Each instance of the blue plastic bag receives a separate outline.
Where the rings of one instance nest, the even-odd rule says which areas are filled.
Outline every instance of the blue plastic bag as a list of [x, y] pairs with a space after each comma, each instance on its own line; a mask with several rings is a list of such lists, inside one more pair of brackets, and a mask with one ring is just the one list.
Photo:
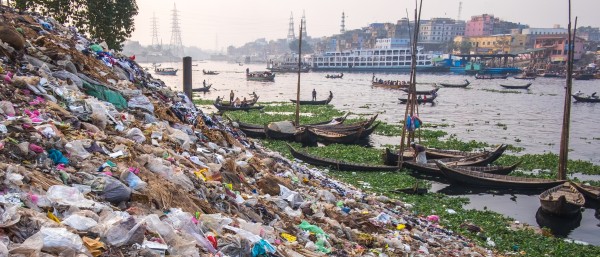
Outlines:
[[265, 256], [266, 256], [267, 252], [274, 253], [276, 252], [276, 249], [269, 243], [263, 239], [261, 239], [261, 240], [255, 243], [252, 249], [252, 257]]

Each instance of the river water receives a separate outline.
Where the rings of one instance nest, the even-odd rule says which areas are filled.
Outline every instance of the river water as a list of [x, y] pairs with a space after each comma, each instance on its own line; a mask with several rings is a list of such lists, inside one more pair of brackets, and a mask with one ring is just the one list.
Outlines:
[[[506, 143], [525, 148], [520, 154], [530, 153], [535, 154], [549, 152], [558, 153], [563, 113], [565, 80], [556, 78], [537, 78], [528, 90], [505, 90], [499, 84], [524, 84], [529, 81], [509, 78], [505, 80], [476, 80], [471, 76], [448, 74], [427, 74], [421, 73], [417, 75], [418, 90], [430, 89], [435, 82], [461, 83], [466, 79], [472, 82], [468, 88], [440, 88], [435, 104], [419, 105], [420, 118], [426, 123], [450, 125], [442, 129], [464, 141], [474, 140], [495, 144]], [[539, 205], [538, 192], [475, 191], [471, 189], [453, 186], [444, 183], [434, 182], [434, 189], [444, 193], [469, 197], [470, 203], [464, 208], [486, 209], [500, 213], [531, 225], [551, 223], [557, 225], [552, 228], [556, 235], [600, 246], [600, 221], [594, 215], [598, 207], [586, 207], [580, 220], [547, 220], [552, 218], [536, 215]], [[325, 99], [331, 90], [334, 96], [330, 104], [339, 110], [361, 114], [379, 114], [379, 119], [392, 124], [398, 124], [405, 112], [405, 105], [399, 104], [398, 98], [405, 94], [401, 91], [371, 87], [372, 73], [345, 73], [343, 79], [325, 79], [326, 72], [308, 72], [301, 75], [301, 99], [311, 99], [311, 90], [316, 89], [318, 100]], [[245, 81], [245, 68], [255, 71], [265, 70], [265, 65], [249, 64], [241, 66], [236, 63], [210, 62], [198, 63], [193, 68], [193, 87], [201, 87], [203, 79], [213, 85], [210, 92], [196, 96], [202, 99], [214, 99], [219, 96], [228, 98], [230, 90], [243, 97], [254, 91], [260, 96], [260, 101], [288, 101], [296, 98], [297, 74], [277, 74], [274, 82]], [[578, 159], [600, 164], [600, 104], [574, 102], [572, 106], [569, 159]], [[181, 63], [163, 63], [162, 67], [180, 68], [177, 76], [157, 76], [174, 89], [182, 90], [182, 80]], [[579, 91], [589, 94], [600, 90], [600, 80], [573, 81], [573, 92]], [[380, 73], [375, 76], [386, 80], [408, 80], [409, 74], [386, 74]], [[398, 144], [400, 137], [375, 137], [375, 144]], [[220, 75], [212, 76], [203, 75], [202, 69], [218, 71]], [[586, 176], [586, 179], [599, 180], [600, 176]], [[516, 93], [501, 93], [496, 91], [520, 92]]]

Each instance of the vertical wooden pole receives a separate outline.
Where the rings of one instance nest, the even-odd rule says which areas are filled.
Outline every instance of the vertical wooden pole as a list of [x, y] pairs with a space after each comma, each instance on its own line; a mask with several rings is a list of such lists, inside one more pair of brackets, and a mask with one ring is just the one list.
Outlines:
[[193, 101], [192, 96], [192, 58], [188, 56], [187, 57], [183, 57], [183, 88], [184, 94], [188, 97], [190, 101]]
[[300, 97], [300, 90], [301, 70], [301, 65], [302, 61], [301, 55], [302, 37], [302, 33], [303, 25], [301, 21], [300, 30], [299, 42], [298, 57], [298, 80], [297, 87], [296, 106], [295, 121], [295, 125], [298, 126], [300, 125], [299, 117]]

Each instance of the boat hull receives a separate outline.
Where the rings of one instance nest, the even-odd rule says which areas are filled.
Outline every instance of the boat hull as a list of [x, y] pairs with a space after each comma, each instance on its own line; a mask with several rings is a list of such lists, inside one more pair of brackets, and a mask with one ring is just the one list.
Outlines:
[[563, 183], [563, 184], [556, 186], [545, 191], [539, 196], [540, 201], [541, 205], [541, 209], [546, 212], [559, 216], [572, 216], [580, 212], [581, 208], [585, 204], [585, 200], [583, 195], [577, 191], [578, 190], [569, 183]]

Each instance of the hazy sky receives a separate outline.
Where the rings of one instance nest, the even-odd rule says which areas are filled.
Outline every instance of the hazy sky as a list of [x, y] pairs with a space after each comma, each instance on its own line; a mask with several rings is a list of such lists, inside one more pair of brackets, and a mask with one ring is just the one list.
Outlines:
[[[373, 22], [395, 22], [405, 16], [408, 8], [412, 19], [414, 0], [370, 0], [366, 1], [350, 0], [182, 0], [137, 0], [140, 12], [135, 19], [136, 30], [130, 39], [139, 41], [144, 45], [150, 45], [152, 38], [151, 30], [153, 13], [158, 18], [159, 28], [158, 38], [165, 44], [169, 44], [171, 37], [171, 30], [173, 5], [176, 4], [180, 20], [183, 44], [187, 46], [196, 46], [210, 50], [221, 50], [230, 45], [238, 46], [258, 38], [275, 39], [287, 37], [290, 13], [293, 12], [297, 36], [302, 12], [305, 11], [307, 22], [307, 34], [312, 37], [328, 36], [339, 32], [342, 12], [346, 13], [346, 30], [361, 28]], [[533, 27], [550, 27], [554, 24], [567, 25], [567, 0], [463, 0], [461, 19], [465, 20], [474, 15], [488, 13], [505, 20], [527, 24]], [[600, 0], [573, 0], [573, 16], [579, 16], [579, 25], [600, 27]], [[422, 19], [437, 17], [457, 18], [460, 0], [424, 0]]]

